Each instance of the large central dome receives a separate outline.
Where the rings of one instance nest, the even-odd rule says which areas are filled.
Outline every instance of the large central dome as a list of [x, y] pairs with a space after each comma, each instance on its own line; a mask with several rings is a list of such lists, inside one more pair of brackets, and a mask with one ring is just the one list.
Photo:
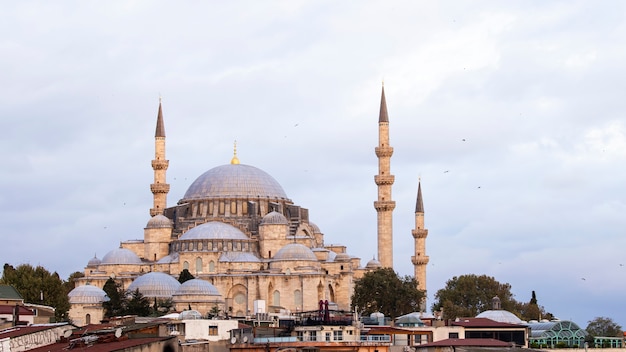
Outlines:
[[221, 198], [242, 198], [246, 199], [255, 198], [259, 198], [285, 200], [289, 200], [283, 189], [275, 179], [265, 172], [255, 167], [242, 164], [228, 164], [213, 168], [198, 177], [191, 185], [186, 192], [181, 202], [185, 202], [191, 200]]

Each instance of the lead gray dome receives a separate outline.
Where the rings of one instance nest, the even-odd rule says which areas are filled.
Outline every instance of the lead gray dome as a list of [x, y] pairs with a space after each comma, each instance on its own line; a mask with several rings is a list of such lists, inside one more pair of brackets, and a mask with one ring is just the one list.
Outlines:
[[191, 279], [183, 283], [174, 294], [175, 296], [186, 295], [196, 295], [217, 296], [221, 296], [219, 292], [216, 287], [209, 282], [201, 279]]
[[283, 200], [289, 200], [283, 189], [275, 179], [264, 171], [250, 165], [238, 164], [226, 164], [209, 170], [200, 176], [190, 185], [183, 198], [180, 202], [184, 202], [192, 200], [219, 198], [242, 198], [246, 199], [259, 197], [264, 198]]
[[224, 223], [215, 221], [211, 221], [197, 226], [184, 233], [179, 239], [181, 240], [204, 239], [236, 239], [245, 240], [250, 239], [242, 231], [231, 225]]
[[75, 288], [68, 293], [69, 303], [72, 304], [97, 304], [105, 302], [110, 300], [105, 291], [95, 286], [89, 285], [83, 285]]
[[158, 214], [151, 218], [148, 222], [146, 228], [170, 228], [172, 227], [172, 223], [170, 219], [165, 216], [161, 214]]
[[173, 276], [160, 272], [151, 272], [136, 278], [128, 287], [128, 291], [132, 292], [138, 289], [140, 293], [146, 297], [153, 298], [171, 298], [181, 285]]
[[310, 248], [302, 244], [294, 243], [283, 246], [278, 252], [277, 252], [273, 259], [275, 261], [287, 260], [306, 261], [318, 261], [318, 259]]
[[112, 250], [105, 255], [101, 260], [101, 264], [142, 264], [141, 259], [132, 251], [128, 249], [122, 248], [119, 248]]

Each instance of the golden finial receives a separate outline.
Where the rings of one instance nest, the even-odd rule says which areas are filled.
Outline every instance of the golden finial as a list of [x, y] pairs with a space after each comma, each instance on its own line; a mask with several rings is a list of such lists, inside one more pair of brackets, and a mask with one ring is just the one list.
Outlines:
[[240, 162], [237, 156], [237, 143], [235, 139], [234, 144], [234, 155], [232, 159], [231, 160], [231, 164], [240, 164]]

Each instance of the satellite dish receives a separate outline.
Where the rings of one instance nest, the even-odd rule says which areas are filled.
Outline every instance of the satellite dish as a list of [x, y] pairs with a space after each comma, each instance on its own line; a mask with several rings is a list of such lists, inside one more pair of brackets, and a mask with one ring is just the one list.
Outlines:
[[231, 339], [231, 344], [233, 344], [237, 342], [237, 338], [233, 336]]
[[120, 338], [122, 334], [122, 330], [123, 329], [119, 328], [115, 330], [115, 336], [116, 338]]
[[243, 342], [246, 343], [248, 342], [248, 336], [244, 336], [243, 338]]
[[72, 334], [72, 330], [70, 329], [66, 330], [65, 330], [63, 334], [63, 335], [65, 338], [69, 338]]

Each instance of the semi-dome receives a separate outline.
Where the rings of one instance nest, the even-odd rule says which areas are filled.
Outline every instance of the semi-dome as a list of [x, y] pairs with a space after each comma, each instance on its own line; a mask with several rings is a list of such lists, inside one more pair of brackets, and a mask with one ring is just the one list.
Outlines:
[[317, 261], [318, 259], [310, 248], [302, 244], [295, 243], [291, 243], [281, 248], [276, 254], [273, 259], [275, 261], [285, 261], [289, 260], [304, 261]]
[[112, 250], [105, 255], [101, 260], [101, 264], [141, 264], [142, 262], [140, 258], [132, 251], [128, 249], [122, 248], [118, 248], [113, 250]]
[[207, 281], [200, 279], [192, 279], [184, 282], [177, 290], [173, 296], [190, 295], [216, 296], [221, 296], [218, 290], [214, 285]]
[[76, 287], [68, 293], [69, 303], [72, 304], [99, 304], [110, 300], [105, 291], [98, 287], [87, 284], [88, 285], [84, 285]]
[[154, 216], [147, 222], [146, 228], [172, 228], [172, 221], [168, 218], [162, 214], [158, 214]]
[[88, 267], [96, 267], [101, 264], [102, 261], [95, 255], [94, 256], [94, 257], [89, 260], [87, 266]]
[[245, 240], [249, 239], [242, 231], [231, 225], [222, 222], [212, 221], [197, 226], [184, 233], [179, 239], [181, 240], [204, 239], [238, 239]]
[[136, 278], [128, 287], [128, 291], [132, 292], [138, 289], [143, 296], [153, 298], [153, 297], [160, 298], [171, 298], [181, 285], [173, 276], [160, 272], [151, 272]]
[[351, 257], [348, 253], [342, 252], [343, 253], [338, 253], [335, 258], [335, 261], [348, 261], [352, 258]]
[[279, 225], [288, 225], [289, 223], [286, 217], [282, 214], [275, 211], [272, 211], [263, 217], [261, 224], [274, 225], [278, 224]]
[[226, 164], [209, 170], [197, 178], [190, 186], [186, 192], [181, 202], [193, 200], [217, 198], [264, 198], [289, 200], [283, 189], [275, 179], [264, 171], [252, 166], [241, 164]]
[[311, 228], [313, 232], [313, 233], [320, 234], [321, 232], [320, 228], [314, 223], [310, 221], [308, 223]]

